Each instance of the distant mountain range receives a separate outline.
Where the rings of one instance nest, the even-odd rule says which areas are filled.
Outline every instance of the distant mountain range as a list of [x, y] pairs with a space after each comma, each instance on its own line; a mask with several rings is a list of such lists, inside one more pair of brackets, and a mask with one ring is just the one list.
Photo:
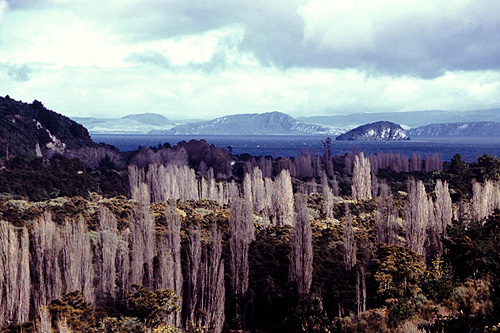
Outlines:
[[391, 141], [410, 140], [404, 129], [399, 125], [391, 122], [385, 121], [380, 121], [360, 126], [345, 133], [337, 137], [336, 140], [368, 141]]
[[[77, 117], [71, 118], [86, 127], [90, 134], [155, 134], [178, 135], [229, 135], [233, 134], [248, 135], [269, 135], [278, 134], [285, 135], [318, 134], [337, 135], [364, 124], [380, 121], [387, 121], [401, 125], [405, 129], [420, 127], [431, 124], [464, 123], [475, 122], [479, 120], [487, 122], [500, 122], [500, 109], [490, 109], [488, 110], [464, 111], [423, 111], [401, 112], [371, 113], [361, 113], [345, 115], [302, 117], [296, 119], [280, 112], [272, 112], [257, 114], [230, 115], [207, 121], [182, 120], [182, 123], [171, 121], [162, 115], [153, 113], [134, 114], [118, 118], [103, 118]], [[416, 132], [407, 133], [412, 136], [424, 135]]]
[[407, 133], [412, 137], [450, 137], [448, 136], [474, 137], [500, 136], [500, 122], [488, 122], [484, 121], [482, 122], [463, 122], [445, 123], [431, 124], [411, 129]]
[[340, 132], [327, 127], [315, 124], [308, 124], [293, 118], [285, 113], [277, 112], [270, 112], [258, 114], [242, 114], [226, 116], [205, 122], [175, 126], [171, 129], [167, 131], [151, 131], [150, 134], [192, 135], [336, 135]]
[[344, 115], [321, 116], [301, 117], [297, 119], [309, 123], [313, 123], [328, 126], [334, 126], [337, 128], [343, 128], [347, 129], [356, 127], [361, 125], [378, 121], [389, 121], [411, 128], [427, 125], [433, 123], [473, 122], [477, 122], [478, 120], [490, 122], [500, 122], [500, 109], [490, 109], [486, 110], [462, 111], [446, 111], [438, 110], [420, 111], [398, 112], [370, 113], [356, 113]]
[[154, 113], [146, 113], [142, 114], [133, 114], [118, 118], [105, 118], [83, 117], [73, 117], [72, 119], [87, 128], [90, 134], [146, 134], [153, 130], [166, 130], [173, 127], [174, 123], [162, 115]]

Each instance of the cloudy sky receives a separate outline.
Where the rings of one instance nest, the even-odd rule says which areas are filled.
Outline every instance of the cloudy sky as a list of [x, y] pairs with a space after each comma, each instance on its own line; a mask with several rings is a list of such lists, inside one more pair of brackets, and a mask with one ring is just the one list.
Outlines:
[[48, 108], [68, 116], [114, 117], [133, 113], [156, 112], [173, 119], [192, 118], [213, 118], [227, 114], [281, 111], [293, 116], [343, 114], [357, 112], [401, 111], [434, 109], [461, 110], [500, 108], [500, 6], [497, 0], [217, 0], [0, 0], [0, 95], [29, 102], [38, 99]]

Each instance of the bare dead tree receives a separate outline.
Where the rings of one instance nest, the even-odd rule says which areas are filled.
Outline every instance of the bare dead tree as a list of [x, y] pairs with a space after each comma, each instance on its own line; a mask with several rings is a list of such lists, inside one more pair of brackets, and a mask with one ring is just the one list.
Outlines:
[[76, 222], [71, 222], [66, 220], [61, 230], [62, 248], [62, 269], [64, 280], [64, 288], [66, 292], [81, 290], [87, 301], [95, 304], [95, 297], [93, 284], [94, 280], [93, 254], [87, 227], [85, 222], [81, 216]]
[[288, 225], [292, 225], [294, 210], [294, 205], [293, 190], [290, 173], [286, 170], [283, 170], [274, 182], [274, 190], [272, 198], [273, 202], [273, 210], [275, 213], [275, 224], [278, 226]]
[[493, 210], [496, 208], [500, 208], [500, 185], [488, 179], [483, 184], [473, 181], [473, 196], [472, 200], [473, 216], [476, 221], [479, 221], [488, 216], [492, 214]]
[[332, 190], [329, 185], [328, 181], [328, 177], [324, 171], [322, 171], [321, 174], [321, 178], [322, 190], [324, 201], [324, 211], [326, 216], [330, 218], [334, 218], [333, 210], [334, 206], [333, 201], [333, 194]]
[[371, 182], [371, 194], [373, 197], [377, 197], [379, 194], [379, 185], [378, 178], [375, 173], [374, 174], [372, 169]]
[[415, 172], [422, 171], [422, 156], [419, 154], [413, 153], [410, 165], [410, 170], [411, 172]]
[[356, 267], [356, 293], [357, 307], [358, 315], [365, 306], [366, 299], [366, 295], [365, 274], [363, 263], [357, 266], [357, 243], [355, 238], [353, 225], [352, 220], [352, 216], [348, 205], [346, 202], [345, 207], [346, 212], [345, 219], [345, 226], [343, 235], [344, 249], [344, 257], [345, 269], [349, 271]]
[[102, 301], [108, 296], [114, 299], [116, 295], [116, 290], [115, 286], [117, 270], [116, 267], [116, 259], [118, 244], [117, 222], [115, 216], [105, 207], [101, 206], [98, 211], [99, 226], [98, 233], [98, 244], [96, 249], [98, 261], [97, 268], [98, 285], [97, 289], [98, 301]]
[[434, 223], [432, 227], [433, 232], [431, 236], [432, 242], [436, 244], [435, 249], [436, 253], [443, 254], [443, 245], [440, 238], [447, 238], [447, 228], [451, 223], [453, 211], [452, 202], [447, 182], [445, 180], [444, 184], [440, 179], [437, 179], [435, 187], [434, 216], [432, 220]]
[[355, 153], [352, 151], [348, 151], [345, 155], [344, 159], [345, 165], [345, 172], [350, 175], [353, 171], [353, 165]]
[[150, 206], [141, 205], [139, 204], [135, 209], [130, 221], [130, 228], [131, 232], [130, 237], [130, 256], [130, 278], [132, 284], [139, 284], [151, 288], [153, 280], [153, 259], [155, 255], [154, 221], [154, 217], [150, 210]]
[[31, 267], [33, 278], [32, 288], [33, 302], [36, 308], [35, 311], [38, 312], [38, 307], [46, 305], [51, 301], [60, 297], [64, 291], [63, 286], [60, 265], [61, 250], [62, 244], [56, 224], [52, 220], [51, 213], [45, 213], [34, 222], [31, 234], [31, 244], [33, 253], [38, 254], [32, 258], [32, 267]]
[[364, 313], [367, 309], [366, 305], [367, 299], [366, 275], [366, 270], [367, 270], [370, 258], [370, 244], [369, 240], [368, 233], [365, 229], [364, 234], [364, 247], [362, 264], [359, 269], [360, 270], [361, 280], [361, 306], [360, 310]]
[[244, 317], [244, 312], [241, 307], [246, 298], [246, 293], [248, 289], [249, 275], [249, 270], [248, 253], [250, 244], [254, 237], [254, 228], [251, 203], [245, 200], [238, 199], [233, 201], [231, 205], [231, 213], [229, 222], [230, 242], [231, 260], [232, 282], [232, 288], [236, 298], [237, 313]]
[[380, 185], [380, 194], [377, 200], [377, 209], [375, 212], [375, 221], [377, 233], [377, 241], [389, 244], [397, 244], [398, 227], [397, 222], [397, 213], [393, 205], [393, 199], [391, 191], [388, 185], [384, 181]]
[[123, 300], [128, 295], [131, 290], [130, 269], [130, 229], [126, 229], [118, 233], [117, 237], [116, 248], [116, 284], [118, 293], [118, 297]]
[[185, 325], [196, 322], [196, 312], [201, 291], [202, 278], [201, 274], [202, 256], [202, 247], [199, 226], [190, 229], [188, 248], [188, 254], [187, 258], [188, 264], [187, 287], [184, 293], [185, 313]]
[[205, 269], [203, 289], [203, 308], [206, 312], [205, 322], [205, 326], [208, 332], [220, 333], [223, 327], [225, 311], [224, 307], [225, 301], [224, 270], [224, 266], [222, 258], [222, 236], [215, 223], [212, 227], [210, 239], [204, 260], [204, 265]]
[[35, 322], [35, 326], [36, 332], [45, 333], [52, 333], [53, 331], [51, 326], [52, 326], [51, 318], [50, 313], [47, 306], [43, 306], [38, 309], [37, 317]]
[[141, 184], [146, 183], [146, 178], [145, 174], [144, 169], [137, 166], [138, 165], [130, 164], [128, 167], [129, 183], [130, 193], [130, 197], [135, 200], [138, 200], [139, 196], [139, 192], [140, 186]]
[[309, 150], [302, 148], [300, 152], [300, 156], [295, 158], [297, 174], [297, 178], [301, 179], [314, 177], [313, 176], [314, 173], [313, 168], [313, 157], [310, 150]]
[[23, 228], [20, 232], [16, 231], [12, 225], [4, 221], [0, 221], [0, 266], [2, 269], [0, 272], [0, 326], [9, 323], [21, 323], [28, 320], [30, 309], [30, 277], [29, 254], [29, 241], [27, 229]]
[[[243, 197], [245, 201], [249, 202], [252, 207], [253, 207], [253, 198], [252, 177], [251, 173], [246, 173], [243, 180]], [[236, 197], [231, 199], [234, 199], [232, 200], [238, 199], [240, 198]]]
[[227, 187], [224, 192], [224, 204], [230, 204], [231, 200], [233, 200], [233, 198], [237, 198], [241, 196], [240, 191], [240, 190], [234, 180], [233, 180], [229, 183], [227, 183]]
[[406, 246], [411, 250], [421, 255], [424, 255], [425, 247], [424, 247], [426, 238], [429, 216], [429, 205], [427, 196], [424, 185], [421, 181], [416, 182], [413, 178], [408, 181], [408, 193], [409, 203], [405, 212], [406, 218]]
[[30, 312], [31, 284], [30, 277], [30, 247], [29, 236], [27, 228], [22, 228], [19, 237], [19, 249], [18, 253], [19, 269], [19, 277], [16, 282], [18, 286], [16, 296], [17, 300], [15, 318], [17, 323], [22, 323], [28, 321]]
[[[161, 238], [158, 244], [158, 253], [157, 257], [158, 265], [155, 282], [155, 287], [158, 289], [172, 289], [178, 296], [182, 298], [182, 290], [183, 280], [181, 266], [181, 239], [180, 235], [181, 225], [180, 218], [176, 211], [177, 209], [174, 201], [170, 201], [169, 206], [166, 207], [165, 214], [168, 231], [167, 235]], [[167, 322], [178, 327], [182, 325], [180, 312], [176, 312], [169, 315]]]
[[371, 178], [370, 163], [369, 159], [363, 156], [365, 155], [361, 151], [358, 155], [354, 156], [353, 173], [352, 196], [354, 200], [364, 200], [372, 198], [371, 188]]
[[296, 283], [299, 294], [308, 294], [310, 290], [312, 279], [313, 266], [312, 233], [309, 214], [307, 208], [307, 196], [303, 194], [298, 194], [296, 197], [295, 210], [296, 221], [291, 231], [290, 240], [291, 251], [290, 255], [289, 280]]
[[260, 167], [254, 167], [252, 174], [252, 194], [253, 210], [259, 213], [263, 211], [269, 205], [266, 205], [265, 185], [262, 173]]
[[343, 235], [344, 249], [344, 261], [346, 270], [351, 270], [355, 266], [357, 262], [356, 253], [356, 249], [357, 247], [354, 232], [351, 213], [348, 205], [346, 202], [345, 207], [346, 212], [345, 217], [345, 226]]
[[432, 154], [433, 155], [426, 154], [425, 159], [425, 171], [427, 172], [438, 171], [442, 170], [443, 166], [443, 162], [441, 158], [441, 156], [436, 153]]

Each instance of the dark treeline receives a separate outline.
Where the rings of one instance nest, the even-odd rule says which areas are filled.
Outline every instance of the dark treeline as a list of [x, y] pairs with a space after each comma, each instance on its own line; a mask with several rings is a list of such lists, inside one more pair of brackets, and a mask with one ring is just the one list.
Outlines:
[[[1, 185], [0, 264], [0, 323], [6, 331], [44, 332], [95, 331], [219, 332], [230, 330], [269, 332], [336, 332], [483, 331], [498, 329], [500, 280], [500, 159], [485, 154], [476, 163], [466, 164], [459, 155], [444, 163], [437, 155], [408, 157], [401, 154], [350, 152], [341, 156], [330, 156], [327, 140], [323, 154], [304, 150], [294, 158], [233, 156], [227, 150], [196, 141], [140, 149], [119, 161], [106, 155], [93, 165], [59, 155], [48, 159], [10, 159], [0, 172]], [[11, 181], [21, 174], [25, 179], [17, 188]]]

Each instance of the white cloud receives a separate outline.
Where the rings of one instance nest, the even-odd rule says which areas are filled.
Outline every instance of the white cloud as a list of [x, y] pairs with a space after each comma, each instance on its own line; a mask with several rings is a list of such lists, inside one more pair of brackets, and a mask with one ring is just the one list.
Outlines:
[[6, 11], [8, 6], [6, 1], [4, 0], [0, 0], [0, 28], [1, 28], [5, 11]]
[[153, 67], [138, 67], [104, 69], [95, 67], [40, 68], [30, 81], [22, 84], [12, 82], [7, 88], [11, 97], [26, 100], [41, 99], [47, 107], [70, 116], [117, 116], [130, 113], [157, 112], [173, 119], [190, 118], [212, 118], [229, 114], [263, 112], [278, 110], [294, 115], [335, 114], [350, 112], [391, 111], [433, 109], [448, 109], [463, 110], [498, 106], [500, 76], [497, 72], [488, 74], [464, 72], [451, 74], [433, 80], [384, 77], [371, 77], [357, 70], [321, 70], [295, 69], [286, 71], [270, 68], [236, 69], [221, 71], [208, 75], [200, 71], [159, 71]]
[[500, 23], [493, 10], [494, 0], [464, 1], [397, 0], [351, 1], [312, 0], [300, 8], [298, 1], [258, 1], [254, 3], [219, 0], [195, 3], [182, 0], [162, 1], [115, 0], [106, 2], [88, 1], [17, 1], [7, 9], [6, 1], [0, 0], [0, 25], [3, 11], [4, 20], [0, 28], [0, 80], [4, 94], [30, 102], [36, 98], [53, 110], [72, 116], [118, 116], [131, 113], [157, 112], [171, 118], [210, 118], [235, 113], [263, 112], [277, 110], [297, 116], [319, 114], [430, 109], [450, 109], [461, 110], [500, 106], [500, 61], [497, 56], [500, 46]]
[[122, 56], [126, 51], [124, 46], [115, 41], [98, 27], [87, 21], [78, 20], [70, 11], [56, 9], [56, 10], [41, 9], [24, 11], [16, 10], [8, 15], [1, 33], [3, 45], [0, 49], [0, 58], [6, 61], [29, 62], [43, 62], [55, 64], [59, 66], [72, 65], [78, 66], [83, 65], [116, 66]]

